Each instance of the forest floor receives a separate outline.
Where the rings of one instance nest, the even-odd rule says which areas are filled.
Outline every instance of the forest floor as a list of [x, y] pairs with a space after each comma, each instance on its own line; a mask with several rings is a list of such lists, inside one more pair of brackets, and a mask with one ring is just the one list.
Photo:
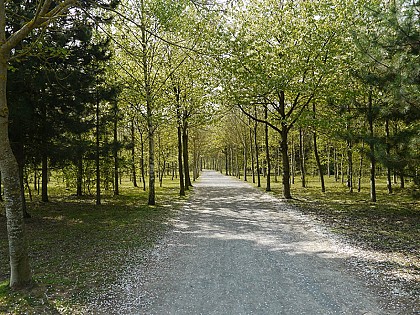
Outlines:
[[[0, 215], [0, 314], [84, 314], [91, 313], [92, 304], [101, 309], [109, 309], [114, 303], [122, 289], [121, 275], [128, 271], [144, 281], [144, 268], [152, 268], [155, 262], [164, 259], [165, 238], [172, 233], [177, 211], [186, 200], [177, 197], [177, 181], [165, 180], [163, 189], [158, 189], [159, 206], [153, 207], [144, 206], [147, 202], [147, 195], [138, 188], [132, 188], [128, 182], [122, 189], [122, 197], [105, 196], [104, 204], [98, 207], [94, 206], [91, 198], [77, 199], [61, 188], [51, 188], [51, 203], [29, 202], [29, 209], [34, 218], [28, 220], [27, 225], [35, 285], [30, 289], [23, 292], [12, 292], [7, 288], [8, 260], [5, 218]], [[420, 295], [419, 282], [420, 259], [419, 254], [420, 206], [409, 190], [399, 191], [389, 197], [379, 186], [378, 203], [368, 203], [368, 189], [364, 188], [361, 193], [347, 193], [344, 185], [327, 180], [327, 194], [320, 193], [316, 180], [309, 179], [308, 187], [303, 189], [297, 184], [293, 185], [294, 200], [286, 204], [312, 222], [334, 243], [340, 245], [347, 256], [346, 263], [373, 287], [380, 283], [382, 297], [401, 310], [398, 314], [418, 314], [418, 309], [414, 309], [416, 301]], [[145, 292], [132, 297], [131, 305], [145, 309]], [[281, 191], [279, 183], [272, 183], [274, 194], [274, 198]], [[124, 290], [135, 291], [132, 283], [124, 283]], [[96, 300], [92, 297], [102, 297], [100, 303]]]

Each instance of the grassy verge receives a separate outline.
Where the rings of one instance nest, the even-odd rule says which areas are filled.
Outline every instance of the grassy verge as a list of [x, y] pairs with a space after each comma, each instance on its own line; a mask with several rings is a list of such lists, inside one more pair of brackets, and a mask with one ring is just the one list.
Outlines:
[[[333, 178], [326, 177], [326, 193], [321, 192], [318, 178], [310, 177], [307, 181], [307, 187], [302, 188], [300, 180], [292, 185], [292, 203], [299, 207], [302, 212], [314, 215], [318, 219], [329, 225], [335, 232], [344, 235], [348, 239], [366, 248], [380, 251], [398, 253], [419, 257], [420, 227], [420, 201], [413, 192], [413, 190], [408, 188], [404, 190], [396, 189], [393, 194], [387, 194], [385, 179], [378, 179], [377, 188], [377, 196], [378, 200], [376, 203], [370, 202], [369, 182], [363, 182], [360, 192], [355, 191], [350, 193], [345, 185], [335, 182]], [[281, 183], [272, 183], [272, 189], [275, 194], [281, 195]], [[264, 178], [261, 185], [265, 187]]]
[[116, 271], [124, 265], [127, 251], [150, 248], [166, 228], [168, 221], [182, 202], [178, 195], [177, 182], [164, 181], [164, 188], [157, 188], [157, 206], [147, 206], [147, 194], [139, 188], [130, 187], [130, 183], [123, 183], [120, 196], [105, 195], [101, 206], [95, 206], [93, 198], [78, 199], [59, 187], [50, 187], [51, 202], [43, 203], [35, 200], [27, 205], [33, 218], [27, 220], [27, 228], [32, 266], [34, 273], [34, 287], [22, 292], [13, 292], [9, 290], [7, 281], [9, 272], [6, 225], [4, 217], [0, 216], [0, 314], [76, 314], [79, 305], [83, 304], [87, 294], [92, 288], [115, 281]]

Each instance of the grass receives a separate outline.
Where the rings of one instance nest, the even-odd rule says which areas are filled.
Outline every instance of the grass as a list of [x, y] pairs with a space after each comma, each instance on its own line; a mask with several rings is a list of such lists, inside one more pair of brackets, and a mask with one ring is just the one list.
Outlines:
[[[397, 252], [407, 255], [413, 255], [419, 258], [420, 226], [420, 201], [415, 191], [411, 187], [404, 190], [396, 188], [393, 194], [387, 194], [385, 178], [378, 178], [377, 187], [377, 203], [370, 202], [370, 195], [369, 182], [362, 182], [361, 192], [349, 192], [347, 187], [339, 182], [335, 182], [333, 177], [326, 177], [326, 193], [321, 192], [319, 180], [314, 177], [308, 177], [306, 189], [301, 187], [301, 182], [297, 181], [292, 186], [292, 203], [299, 207], [302, 212], [314, 215], [328, 225], [336, 232], [345, 236], [350, 240], [370, 249], [378, 250], [384, 252]], [[272, 183], [272, 189], [276, 195], [281, 193], [281, 183]]]
[[121, 188], [121, 195], [113, 197], [109, 192], [104, 194], [102, 206], [95, 206], [93, 197], [77, 198], [60, 186], [52, 184], [50, 188], [50, 203], [40, 203], [37, 195], [34, 201], [28, 203], [28, 209], [32, 216], [26, 223], [33, 274], [34, 284], [32, 288], [17, 292], [10, 291], [8, 287], [9, 268], [8, 261], [8, 249], [5, 217], [0, 215], [0, 314], [77, 314], [79, 308], [85, 301], [90, 291], [94, 288], [115, 281], [118, 269], [123, 267], [126, 262], [126, 251], [148, 249], [153, 245], [166, 228], [169, 220], [183, 200], [178, 197], [177, 181], [164, 180], [164, 188], [157, 188], [157, 206], [147, 206], [147, 194], [139, 188], [133, 188], [129, 182], [124, 182]]

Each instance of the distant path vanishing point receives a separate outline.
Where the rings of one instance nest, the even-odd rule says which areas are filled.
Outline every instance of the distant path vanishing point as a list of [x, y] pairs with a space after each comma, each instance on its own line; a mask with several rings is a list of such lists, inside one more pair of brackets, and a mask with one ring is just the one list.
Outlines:
[[129, 297], [123, 298], [113, 306], [116, 314], [154, 314], [159, 315], [204, 314], [242, 315], [253, 314], [283, 314], [287, 315], [302, 314], [394, 314], [382, 308], [381, 298], [359, 278], [344, 266], [345, 254], [341, 254], [334, 242], [317, 230], [316, 225], [282, 201], [254, 188], [248, 184], [213, 171], [204, 171], [192, 194], [174, 225], [174, 229], [154, 252], [148, 266], [139, 272], [138, 283], [128, 285]]

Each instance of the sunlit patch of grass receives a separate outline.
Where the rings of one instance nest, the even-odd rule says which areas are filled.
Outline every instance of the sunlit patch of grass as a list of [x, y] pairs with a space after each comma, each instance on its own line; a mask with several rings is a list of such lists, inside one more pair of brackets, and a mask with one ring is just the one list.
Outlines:
[[103, 191], [102, 205], [96, 206], [94, 196], [75, 197], [74, 192], [51, 185], [49, 203], [41, 203], [37, 194], [32, 202], [28, 202], [28, 209], [32, 216], [26, 223], [32, 267], [34, 271], [34, 287], [25, 291], [13, 292], [8, 289], [6, 280], [9, 272], [6, 224], [4, 216], [0, 216], [0, 282], [0, 314], [14, 314], [67, 313], [61, 309], [68, 309], [67, 314], [74, 314], [73, 306], [82, 303], [92, 288], [115, 281], [119, 268], [123, 267], [127, 257], [126, 252], [150, 248], [168, 226], [168, 222], [183, 201], [178, 195], [177, 182], [165, 179], [163, 188], [156, 187], [156, 206], [151, 207], [147, 205], [148, 194], [140, 188], [133, 187], [129, 181], [122, 183], [119, 196], [113, 196], [112, 192]]
[[[357, 187], [353, 192], [349, 192], [348, 188], [340, 182], [335, 182], [333, 178], [326, 177], [326, 193], [321, 193], [319, 178], [309, 177], [306, 188], [301, 188], [301, 182], [297, 180], [292, 186], [292, 194], [294, 198], [291, 202], [296, 205], [304, 212], [313, 214], [332, 227], [335, 232], [345, 235], [350, 239], [362, 243], [367, 247], [387, 252], [397, 252], [418, 256], [420, 223], [420, 202], [410, 188], [403, 190], [396, 188], [393, 194], [387, 194], [385, 178], [378, 178], [377, 187], [377, 202], [370, 202], [370, 190], [368, 181], [362, 182], [361, 192], [357, 192]], [[272, 186], [275, 193], [281, 194], [281, 184], [276, 182]]]

